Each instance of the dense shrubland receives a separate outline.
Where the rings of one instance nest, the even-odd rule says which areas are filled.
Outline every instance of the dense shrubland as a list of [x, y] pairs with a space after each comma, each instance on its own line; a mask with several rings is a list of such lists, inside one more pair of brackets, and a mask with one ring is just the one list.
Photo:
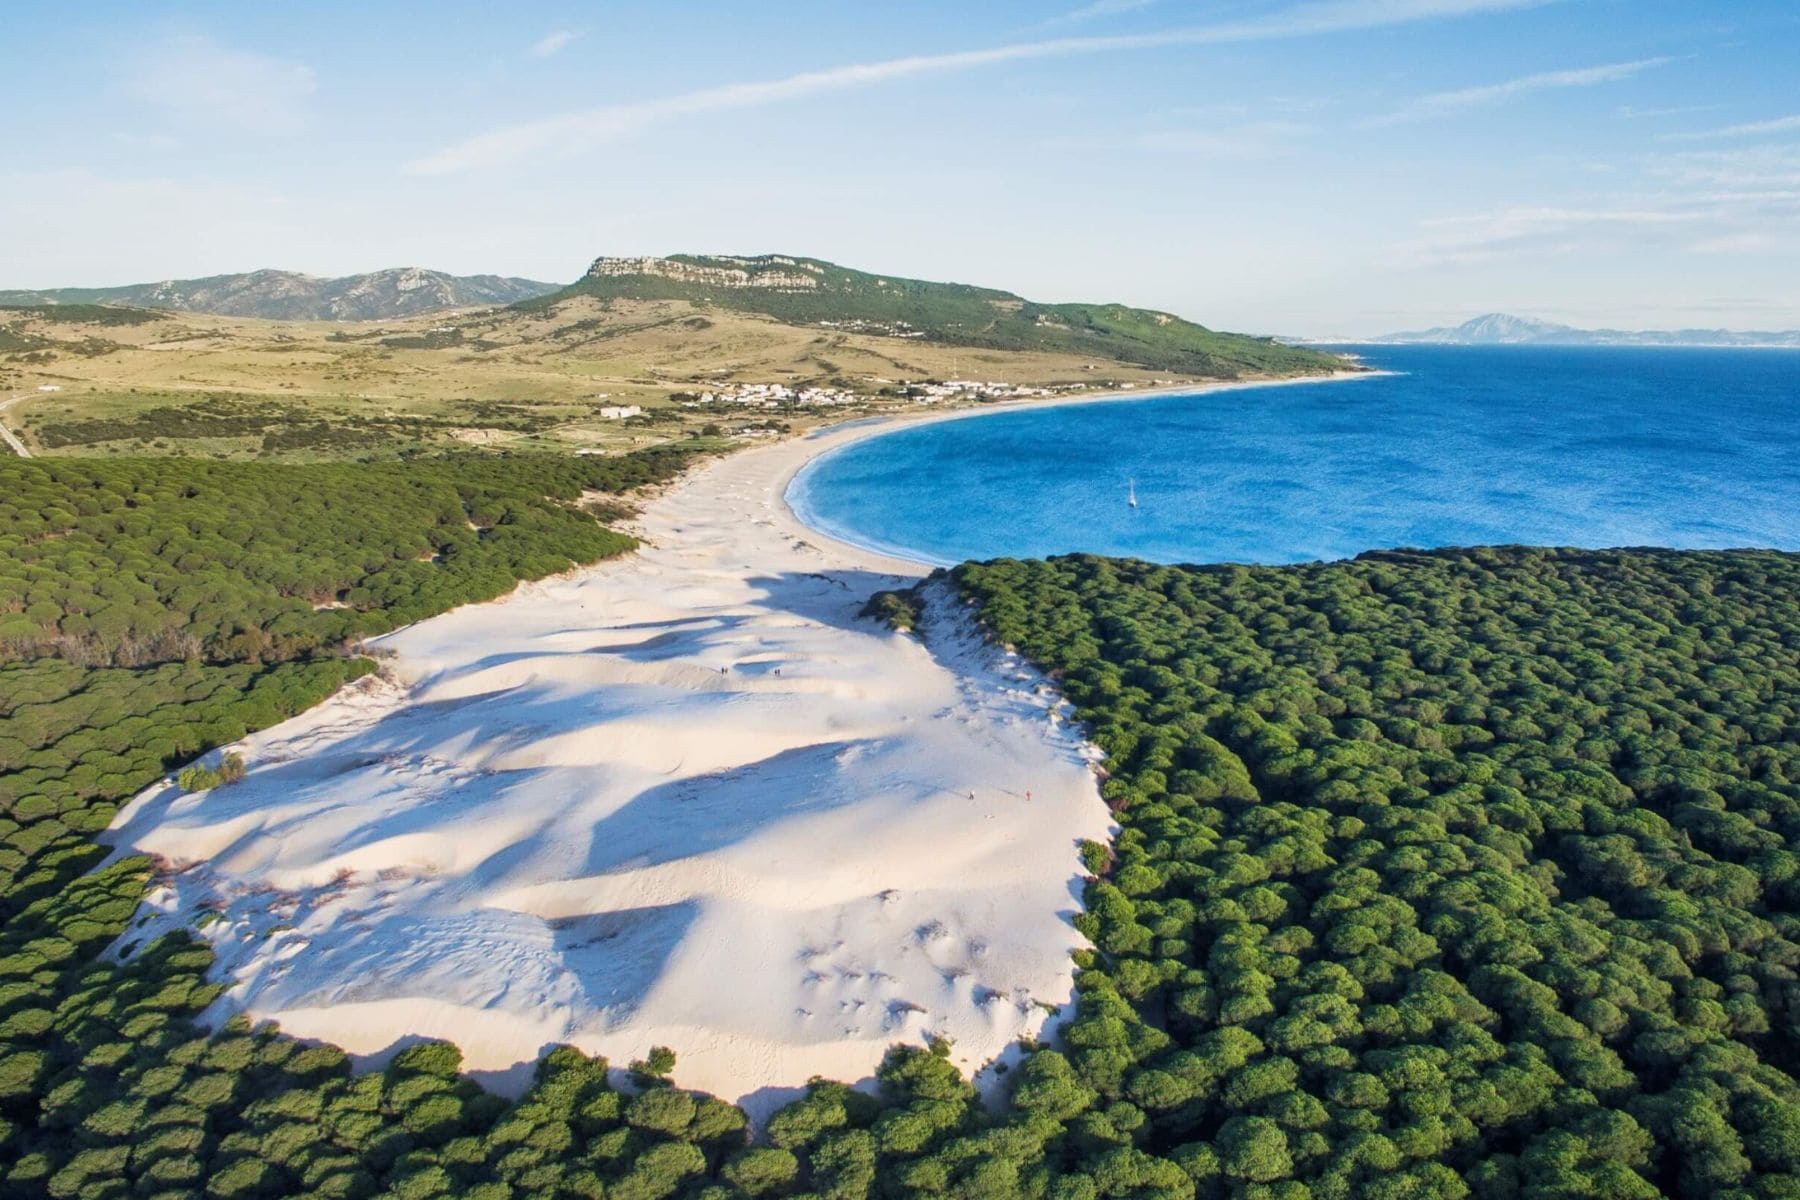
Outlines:
[[563, 418], [543, 410], [502, 401], [458, 400], [454, 412], [441, 415], [395, 412], [340, 412], [258, 395], [217, 392], [194, 397], [177, 394], [134, 396], [131, 410], [107, 415], [84, 415], [69, 411], [27, 414], [25, 422], [37, 444], [48, 451], [94, 452], [96, 447], [189, 451], [195, 448], [255, 452], [261, 457], [308, 455], [321, 457], [414, 455], [434, 445], [450, 445], [453, 432], [477, 421], [484, 428], [527, 434], [546, 430]]
[[45, 323], [70, 324], [91, 324], [105, 326], [134, 326], [170, 320], [169, 314], [151, 309], [89, 303], [69, 303], [65, 304], [0, 304], [0, 320], [32, 320]]
[[[133, 859], [84, 876], [114, 805], [160, 772], [310, 705], [370, 666], [341, 652], [358, 637], [622, 547], [576, 500], [663, 477], [682, 460], [667, 454], [614, 460], [466, 459], [308, 468], [178, 462], [17, 461], [0, 467], [0, 609], [8, 632], [0, 695], [0, 1195], [74, 1197], [875, 1197], [1302, 1200], [1348, 1197], [1790, 1196], [1800, 1194], [1800, 1097], [1794, 1085], [1800, 879], [1800, 560], [1785, 555], [1504, 550], [1380, 555], [1326, 567], [1188, 569], [1089, 559], [967, 565], [956, 576], [991, 628], [1055, 674], [1109, 756], [1104, 791], [1123, 828], [1115, 847], [1091, 844], [1078, 1010], [1061, 1049], [1036, 1052], [1010, 1073], [1011, 1104], [990, 1114], [940, 1051], [896, 1051], [882, 1068], [878, 1098], [819, 1081], [750, 1147], [738, 1109], [668, 1086], [673, 1056], [653, 1052], [620, 1087], [602, 1062], [565, 1049], [548, 1056], [524, 1100], [510, 1104], [458, 1077], [455, 1048], [426, 1043], [357, 1078], [341, 1053], [235, 1023], [209, 1038], [193, 1022], [217, 994], [205, 946], [178, 936], [102, 954], [127, 928], [156, 865]], [[912, 616], [907, 596], [888, 595], [875, 612], [889, 621]], [[191, 784], [230, 786], [224, 760]]]
[[52, 896], [100, 856], [92, 838], [110, 822], [120, 802], [181, 762], [305, 710], [375, 666], [370, 660], [334, 657], [269, 665], [180, 662], [137, 668], [89, 668], [53, 659], [0, 665], [0, 921], [10, 925], [30, 903]]

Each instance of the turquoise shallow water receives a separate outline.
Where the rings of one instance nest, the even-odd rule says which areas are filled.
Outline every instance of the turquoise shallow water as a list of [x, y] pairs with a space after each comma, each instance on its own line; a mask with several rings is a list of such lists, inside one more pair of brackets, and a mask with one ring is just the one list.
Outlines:
[[[932, 562], [1090, 552], [1172, 562], [1286, 562], [1341, 558], [1378, 548], [1517, 543], [1575, 546], [1766, 547], [1800, 550], [1800, 352], [1720, 350], [1355, 347], [1389, 377], [1004, 412], [904, 429], [846, 447], [811, 463], [790, 488], [789, 500], [805, 521], [838, 538]], [[1126, 503], [1133, 484], [1140, 506]]]

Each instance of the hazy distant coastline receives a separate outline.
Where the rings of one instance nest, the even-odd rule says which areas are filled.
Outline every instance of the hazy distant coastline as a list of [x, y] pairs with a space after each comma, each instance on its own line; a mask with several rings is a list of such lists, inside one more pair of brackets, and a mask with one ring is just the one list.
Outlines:
[[1374, 336], [1295, 339], [1302, 344], [1419, 344], [1485, 346], [1521, 345], [1538, 346], [1575, 346], [1800, 349], [1800, 330], [1768, 331], [1738, 331], [1721, 329], [1647, 330], [1584, 329], [1493, 312], [1453, 326]]

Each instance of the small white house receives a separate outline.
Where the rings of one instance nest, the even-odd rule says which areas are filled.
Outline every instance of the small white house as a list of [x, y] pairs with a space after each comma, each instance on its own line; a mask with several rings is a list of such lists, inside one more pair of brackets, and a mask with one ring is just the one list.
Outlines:
[[617, 406], [603, 406], [598, 409], [598, 414], [602, 419], [613, 420], [619, 420], [640, 415], [643, 411], [640, 405], [619, 405]]
[[56, 393], [62, 390], [60, 385], [48, 384], [38, 386], [36, 390], [41, 393]]

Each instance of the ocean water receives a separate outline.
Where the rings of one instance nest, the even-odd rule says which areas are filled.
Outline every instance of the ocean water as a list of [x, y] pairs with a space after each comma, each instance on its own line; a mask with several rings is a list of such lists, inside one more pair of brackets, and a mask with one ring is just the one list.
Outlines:
[[1392, 375], [1334, 383], [1238, 390], [1003, 412], [903, 429], [815, 459], [790, 486], [789, 499], [804, 521], [841, 539], [931, 562], [1092, 552], [1170, 562], [1280, 563], [1337, 559], [1380, 548], [1519, 543], [1569, 546], [1768, 547], [1800, 550], [1800, 352], [1739, 350], [1349, 347]]

